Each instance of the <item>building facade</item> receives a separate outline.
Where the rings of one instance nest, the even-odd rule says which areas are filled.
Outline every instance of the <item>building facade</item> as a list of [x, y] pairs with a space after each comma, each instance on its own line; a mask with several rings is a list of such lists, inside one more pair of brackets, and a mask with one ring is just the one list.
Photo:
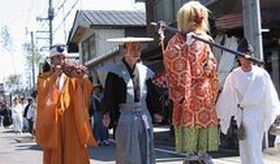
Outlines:
[[68, 43], [70, 52], [78, 52], [80, 57], [80, 63], [88, 67], [89, 73], [93, 78], [94, 83], [103, 83], [105, 76], [97, 73], [97, 69], [107, 64], [113, 63], [117, 61], [121, 58], [120, 51], [120, 47], [118, 44], [107, 42], [106, 39], [111, 38], [131, 36], [146, 36], [146, 16], [144, 12], [136, 11], [109, 11], [87, 10], [81, 10], [76, 13], [75, 20], [70, 33]]

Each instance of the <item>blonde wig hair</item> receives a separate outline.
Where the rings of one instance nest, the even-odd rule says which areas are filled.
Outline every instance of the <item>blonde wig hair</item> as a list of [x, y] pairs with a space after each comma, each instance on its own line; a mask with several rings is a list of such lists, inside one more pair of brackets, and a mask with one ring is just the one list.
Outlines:
[[201, 32], [208, 32], [209, 30], [208, 14], [210, 11], [198, 1], [192, 1], [185, 3], [179, 10], [177, 14], [177, 23], [179, 31], [188, 32], [197, 30]]

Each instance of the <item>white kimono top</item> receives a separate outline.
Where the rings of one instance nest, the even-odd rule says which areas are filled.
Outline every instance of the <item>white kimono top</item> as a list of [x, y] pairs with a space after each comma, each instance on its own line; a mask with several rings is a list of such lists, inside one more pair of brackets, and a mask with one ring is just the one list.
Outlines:
[[230, 124], [231, 117], [234, 116], [234, 118], [237, 122], [238, 127], [241, 121], [241, 110], [237, 106], [238, 104], [246, 110], [252, 110], [261, 109], [263, 116], [259, 116], [260, 118], [263, 117], [262, 121], [263, 128], [264, 126], [264, 131], [267, 131], [276, 118], [276, 116], [280, 114], [280, 106], [278, 96], [269, 74], [262, 68], [253, 65], [251, 72], [245, 72], [239, 67], [235, 69], [230, 73], [226, 79], [224, 87], [222, 92], [218, 99], [216, 107], [218, 117], [220, 120], [221, 131], [226, 134]]

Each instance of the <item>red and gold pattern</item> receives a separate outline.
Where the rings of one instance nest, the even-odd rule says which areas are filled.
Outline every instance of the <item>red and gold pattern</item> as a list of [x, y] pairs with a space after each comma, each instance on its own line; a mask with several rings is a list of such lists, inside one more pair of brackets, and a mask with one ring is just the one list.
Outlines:
[[167, 78], [166, 75], [166, 71], [164, 70], [160, 72], [155, 75], [152, 79], [153, 84], [154, 84], [159, 87], [162, 88], [168, 88]]
[[[180, 34], [176, 34], [170, 41], [164, 53], [164, 63], [168, 81], [169, 89], [169, 95], [174, 104], [173, 109], [173, 116], [172, 121], [175, 126], [180, 125], [187, 128], [205, 128], [218, 125], [218, 123], [215, 108], [215, 103], [219, 88], [216, 60], [210, 49], [210, 46], [200, 41], [195, 41], [190, 45], [186, 45], [186, 37]], [[209, 39], [211, 37], [204, 35]]]

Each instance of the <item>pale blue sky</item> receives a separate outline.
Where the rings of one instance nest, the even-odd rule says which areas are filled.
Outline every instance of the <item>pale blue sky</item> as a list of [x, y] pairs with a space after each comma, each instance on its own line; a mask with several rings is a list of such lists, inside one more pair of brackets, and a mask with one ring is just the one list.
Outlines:
[[[25, 68], [25, 60], [22, 49], [22, 44], [26, 41], [30, 41], [30, 35], [26, 33], [26, 26], [29, 31], [35, 31], [42, 28], [46, 30], [48, 29], [46, 22], [36, 22], [36, 17], [47, 17], [47, 13], [48, 5], [49, 0], [0, 0], [0, 28], [6, 25], [10, 28], [11, 35], [14, 42], [14, 49], [13, 54], [4, 49], [5, 48], [0, 47], [0, 82], [2, 82], [8, 75], [16, 73], [26, 75]], [[72, 25], [75, 13], [77, 9], [100, 10], [144, 10], [144, 4], [140, 3], [134, 4], [135, 0], [65, 0], [53, 0], [53, 4], [57, 15], [54, 20], [54, 24], [53, 26], [56, 30], [54, 38], [54, 42], [65, 42], [66, 36]], [[73, 9], [67, 17], [65, 24], [60, 25], [62, 21], [66, 14], [68, 13], [75, 3], [76, 3]], [[58, 7], [65, 1], [64, 15], [61, 8], [58, 12]], [[48, 43], [47, 41], [37, 40], [37, 43], [41, 46]]]

